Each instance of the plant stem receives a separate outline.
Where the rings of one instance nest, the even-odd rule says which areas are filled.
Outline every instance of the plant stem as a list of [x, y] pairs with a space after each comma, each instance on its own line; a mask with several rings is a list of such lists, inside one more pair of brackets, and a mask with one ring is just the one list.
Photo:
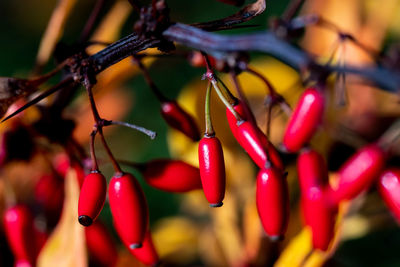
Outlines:
[[92, 162], [92, 166], [91, 171], [98, 171], [98, 166], [97, 159], [95, 153], [95, 144], [94, 144], [96, 133], [97, 135], [97, 129], [95, 129], [91, 132], [90, 137], [90, 153]]
[[162, 93], [158, 87], [156, 85], [152, 79], [147, 69], [140, 60], [134, 57], [134, 60], [135, 62], [141, 70], [144, 76], [146, 82], [159, 101], [160, 102], [162, 103], [170, 101], [162, 94]]
[[103, 6], [104, 6], [105, 1], [103, 0], [97, 0], [95, 5], [85, 25], [80, 37], [80, 43], [82, 43], [86, 42], [89, 38], [91, 32]]
[[211, 87], [211, 84], [209, 81], [206, 92], [205, 105], [205, 135], [209, 137], [211, 137], [215, 135], [211, 119], [210, 108]]
[[151, 138], [152, 139], [154, 139], [157, 135], [157, 133], [155, 132], [140, 126], [139, 126], [125, 122], [117, 121], [113, 121], [111, 120], [106, 122], [108, 124], [104, 126], [111, 125], [119, 125], [123, 126], [136, 130], [145, 134]]

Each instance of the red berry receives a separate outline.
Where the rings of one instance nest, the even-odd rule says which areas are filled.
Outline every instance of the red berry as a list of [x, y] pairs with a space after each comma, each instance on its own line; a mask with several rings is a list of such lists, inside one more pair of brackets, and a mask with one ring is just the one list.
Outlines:
[[327, 168], [325, 162], [323, 158], [319, 153], [314, 150], [310, 149], [305, 149], [301, 151], [298, 157], [297, 168], [299, 176], [298, 175], [301, 192], [305, 192], [310, 188], [314, 186], [325, 186], [328, 182], [328, 175]]
[[158, 160], [153, 160], [144, 164], [144, 167], [141, 171], [145, 180], [149, 185], [158, 189], [170, 192], [185, 192], [193, 190], [202, 188], [199, 169], [182, 161], [178, 160], [164, 159], [156, 159]]
[[323, 94], [320, 90], [313, 88], [309, 88], [305, 90], [297, 104], [291, 116], [283, 138], [283, 144], [288, 152], [296, 152], [302, 148], [305, 144], [309, 142], [317, 128], [318, 124], [321, 122], [324, 110], [325, 102]]
[[400, 222], [400, 169], [389, 169], [382, 173], [379, 179], [378, 188], [380, 194], [388, 207], [398, 222], [399, 224]]
[[225, 193], [225, 168], [223, 152], [221, 144], [217, 137], [205, 137], [200, 140], [199, 145], [199, 163], [200, 175], [202, 183], [204, 193], [211, 207], [218, 207], [222, 206]]
[[194, 141], [199, 141], [200, 139], [199, 129], [198, 128], [193, 117], [180, 107], [177, 102], [173, 101], [169, 101], [161, 103], [161, 115], [170, 126], [181, 132]]
[[141, 262], [146, 265], [152, 266], [156, 266], [157, 265], [159, 261], [159, 257], [153, 243], [151, 233], [149, 230], [146, 233], [145, 240], [144, 238], [143, 246], [140, 248], [134, 249], [130, 249], [130, 252]]
[[116, 175], [111, 179], [109, 187], [109, 198], [110, 206], [115, 228], [120, 238], [129, 248], [133, 249], [141, 247], [147, 229], [148, 221], [148, 209], [146, 200], [143, 192], [136, 178], [129, 174], [122, 174], [122, 176]]
[[34, 233], [33, 222], [33, 218], [28, 208], [24, 205], [17, 205], [7, 209], [4, 214], [4, 223], [5, 233], [10, 246], [13, 253], [16, 259], [26, 261], [32, 264], [34, 263], [37, 250], [35, 246], [35, 240], [32, 240], [32, 234]]
[[104, 205], [106, 197], [107, 186], [106, 179], [100, 172], [92, 172], [85, 177], [81, 191], [79, 197], [78, 210], [79, 222], [84, 226], [88, 226], [92, 224], [96, 219], [100, 213]]
[[[197, 51], [193, 51], [189, 56], [188, 59], [190, 63], [193, 67], [206, 67], [206, 62], [201, 52]], [[210, 63], [210, 64], [213, 68], [216, 64], [216, 61], [214, 57], [208, 56]]]
[[355, 197], [364, 190], [368, 189], [371, 184], [379, 175], [385, 165], [385, 152], [375, 144], [370, 144], [360, 149], [349, 159], [345, 163], [338, 171], [339, 181], [337, 189], [331, 190], [329, 194], [332, 202], [336, 204], [345, 199], [351, 199]]
[[287, 228], [289, 216], [289, 204], [288, 187], [287, 182], [281, 171], [273, 167], [265, 168], [260, 170], [257, 176], [256, 205], [257, 204], [258, 213], [265, 231], [272, 240], [277, 240], [282, 238]]
[[312, 234], [312, 240], [314, 249], [319, 249], [325, 251], [327, 250], [332, 239], [334, 235], [335, 220], [337, 209], [330, 207], [327, 201], [325, 193], [321, 186], [312, 186], [307, 190], [302, 192], [302, 207], [305, 224], [311, 228]]
[[[227, 118], [231, 131], [235, 138], [239, 143], [246, 151], [256, 164], [261, 168], [263, 168], [265, 164], [265, 159], [268, 157], [273, 166], [283, 171], [284, 167], [283, 163], [278, 152], [262, 131], [257, 127], [256, 121], [252, 113], [246, 116], [245, 108], [243, 103], [240, 102], [232, 108], [236, 109], [235, 110], [243, 119], [248, 121], [254, 128], [253, 132], [257, 132], [254, 138], [259, 139], [252, 142], [249, 140], [243, 140], [235, 117], [227, 107], [226, 114]], [[257, 150], [261, 154], [255, 153]], [[265, 152], [261, 152], [262, 149]], [[265, 153], [266, 150], [267, 156]], [[258, 136], [258, 138], [255, 137]]]
[[85, 230], [86, 242], [89, 254], [91, 258], [97, 265], [106, 267], [110, 267], [115, 266], [118, 258], [118, 252], [114, 243], [114, 241], [104, 225], [97, 219], [90, 227], [86, 227]]
[[301, 200], [302, 208], [305, 224], [311, 228], [312, 234], [312, 239], [314, 248], [322, 250], [327, 250], [334, 233], [336, 209], [329, 206], [327, 200], [324, 188], [328, 181], [328, 174], [323, 157], [318, 152], [308, 149], [301, 152], [298, 158], [298, 164], [297, 166], [301, 192]]
[[56, 225], [61, 215], [63, 206], [64, 196], [64, 180], [56, 175], [50, 174], [46, 174], [41, 177], [38, 181], [35, 186], [34, 193], [35, 199], [41, 206], [44, 210], [46, 217], [47, 222], [51, 225]]

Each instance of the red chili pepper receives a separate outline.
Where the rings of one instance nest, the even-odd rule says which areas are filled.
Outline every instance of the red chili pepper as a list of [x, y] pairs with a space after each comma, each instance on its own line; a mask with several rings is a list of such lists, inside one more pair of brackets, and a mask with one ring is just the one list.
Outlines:
[[341, 201], [347, 199], [351, 199], [355, 197], [364, 190], [368, 189], [372, 182], [378, 177], [385, 165], [385, 152], [380, 147], [375, 144], [370, 144], [360, 149], [349, 159], [345, 163], [338, 171], [339, 179], [338, 187], [329, 191], [330, 202], [337, 204]]
[[195, 122], [194, 118], [184, 110], [180, 106], [177, 102], [173, 101], [170, 101], [161, 103], [161, 115], [170, 126], [175, 129], [178, 130], [194, 141], [200, 141], [200, 136], [198, 127]]
[[297, 167], [301, 192], [301, 203], [305, 224], [311, 228], [312, 234], [312, 240], [314, 248], [319, 249], [324, 251], [328, 249], [329, 244], [333, 237], [334, 233], [335, 218], [337, 209], [329, 205], [324, 191], [328, 181], [328, 172], [323, 157], [318, 152], [308, 149], [301, 152], [298, 158], [298, 163]]
[[100, 213], [104, 205], [106, 197], [107, 185], [106, 178], [99, 172], [92, 172], [85, 177], [81, 191], [79, 196], [78, 209], [79, 222], [84, 226], [90, 226], [96, 219]]
[[391, 212], [394, 216], [400, 225], [400, 169], [396, 169], [392, 168], [387, 170], [382, 173], [379, 179], [378, 185], [378, 189], [380, 194]]
[[115, 243], [112, 237], [109, 233], [105, 226], [98, 220], [89, 227], [85, 227], [86, 242], [90, 258], [98, 265], [95, 266], [104, 266], [111, 267], [115, 266], [118, 258], [118, 252], [116, 248]]
[[260, 168], [264, 167], [267, 156], [265, 151], [267, 151], [269, 159], [273, 166], [283, 171], [284, 169], [284, 165], [282, 161], [278, 152], [262, 131], [257, 127], [256, 121], [252, 113], [247, 117], [244, 106], [242, 102], [240, 102], [233, 107], [238, 114], [245, 120], [246, 120], [251, 124], [253, 129], [251, 131], [256, 133], [252, 139], [254, 140], [247, 140], [242, 136], [242, 132], [239, 131], [239, 126], [237, 125], [237, 121], [235, 117], [227, 107], [226, 114], [227, 118], [231, 131], [235, 138], [239, 143], [245, 150], [253, 160]]
[[261, 169], [257, 176], [256, 204], [257, 204], [258, 213], [265, 231], [272, 240], [277, 240], [282, 239], [287, 228], [289, 216], [289, 204], [288, 187], [287, 182], [281, 171], [271, 166], [272, 167]]
[[148, 209], [146, 200], [143, 192], [136, 178], [131, 175], [125, 173], [120, 176], [116, 175], [111, 179], [109, 187], [109, 201], [115, 228], [120, 238], [129, 248], [133, 249], [141, 247], [146, 233], [148, 222]]
[[206, 136], [200, 140], [199, 145], [199, 163], [200, 175], [202, 183], [204, 193], [211, 207], [218, 207], [222, 206], [225, 193], [225, 170], [224, 157], [222, 147], [219, 139], [214, 136], [210, 138]]
[[5, 233], [10, 246], [16, 260], [29, 262], [32, 266], [35, 261], [35, 255], [37, 250], [35, 246], [35, 240], [32, 240], [34, 231], [33, 224], [33, 218], [30, 211], [25, 205], [17, 205], [9, 208], [5, 211], [3, 220], [4, 220]]
[[310, 141], [316, 130], [319, 123], [321, 122], [324, 110], [325, 102], [323, 94], [320, 90], [313, 88], [309, 88], [305, 90], [297, 104], [291, 116], [283, 138], [283, 144], [287, 151], [292, 152], [296, 152], [301, 149], [304, 145]]
[[182, 161], [178, 160], [164, 159], [156, 159], [158, 160], [153, 160], [144, 164], [143, 168], [138, 168], [142, 173], [145, 180], [149, 185], [153, 187], [164, 191], [173, 192], [186, 192], [202, 188], [199, 169]]
[[134, 249], [135, 250], [130, 249], [130, 251], [134, 257], [135, 257], [141, 262], [146, 265], [151, 266], [157, 266], [157, 265], [159, 261], [159, 257], [152, 240], [151, 232], [148, 230], [146, 233], [145, 239], [144, 239], [142, 248]]

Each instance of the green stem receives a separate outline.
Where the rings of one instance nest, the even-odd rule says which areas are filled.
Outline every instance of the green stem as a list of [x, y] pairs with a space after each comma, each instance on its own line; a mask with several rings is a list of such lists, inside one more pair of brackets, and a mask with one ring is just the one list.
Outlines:
[[206, 93], [205, 104], [205, 123], [206, 127], [205, 134], [207, 136], [214, 136], [215, 134], [212, 124], [210, 112], [210, 106], [211, 88], [211, 83], [209, 82]]
[[230, 111], [235, 117], [238, 122], [243, 121], [243, 120], [239, 114], [237, 113], [229, 102], [225, 97], [221, 91], [221, 90], [218, 85], [216, 79], [213, 77], [208, 77], [208, 78], [213, 86], [219, 97], [224, 104]]

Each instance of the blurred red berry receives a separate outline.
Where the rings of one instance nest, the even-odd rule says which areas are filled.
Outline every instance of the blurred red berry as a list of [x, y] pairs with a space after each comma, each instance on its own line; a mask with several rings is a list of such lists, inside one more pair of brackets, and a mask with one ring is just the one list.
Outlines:
[[283, 144], [285, 148], [288, 152], [295, 152], [299, 151], [302, 147], [310, 141], [322, 119], [324, 110], [325, 102], [324, 96], [322, 91], [314, 88], [309, 88], [304, 91], [295, 108], [289, 120], [283, 139]]
[[189, 164], [179, 160], [165, 159], [157, 159], [143, 164], [143, 168], [140, 169], [146, 182], [151, 186], [158, 189], [165, 191], [172, 192], [185, 192], [202, 188], [199, 169]]
[[161, 114], [165, 121], [173, 128], [181, 132], [194, 141], [199, 141], [200, 137], [199, 130], [193, 117], [184, 110], [182, 108], [177, 102], [173, 101], [170, 101], [161, 103]]
[[287, 228], [289, 217], [289, 199], [287, 182], [281, 171], [273, 167], [268, 167], [260, 170], [257, 176], [256, 202], [259, 216], [261, 220], [264, 229], [268, 236], [273, 240], [278, 240], [283, 238]]

